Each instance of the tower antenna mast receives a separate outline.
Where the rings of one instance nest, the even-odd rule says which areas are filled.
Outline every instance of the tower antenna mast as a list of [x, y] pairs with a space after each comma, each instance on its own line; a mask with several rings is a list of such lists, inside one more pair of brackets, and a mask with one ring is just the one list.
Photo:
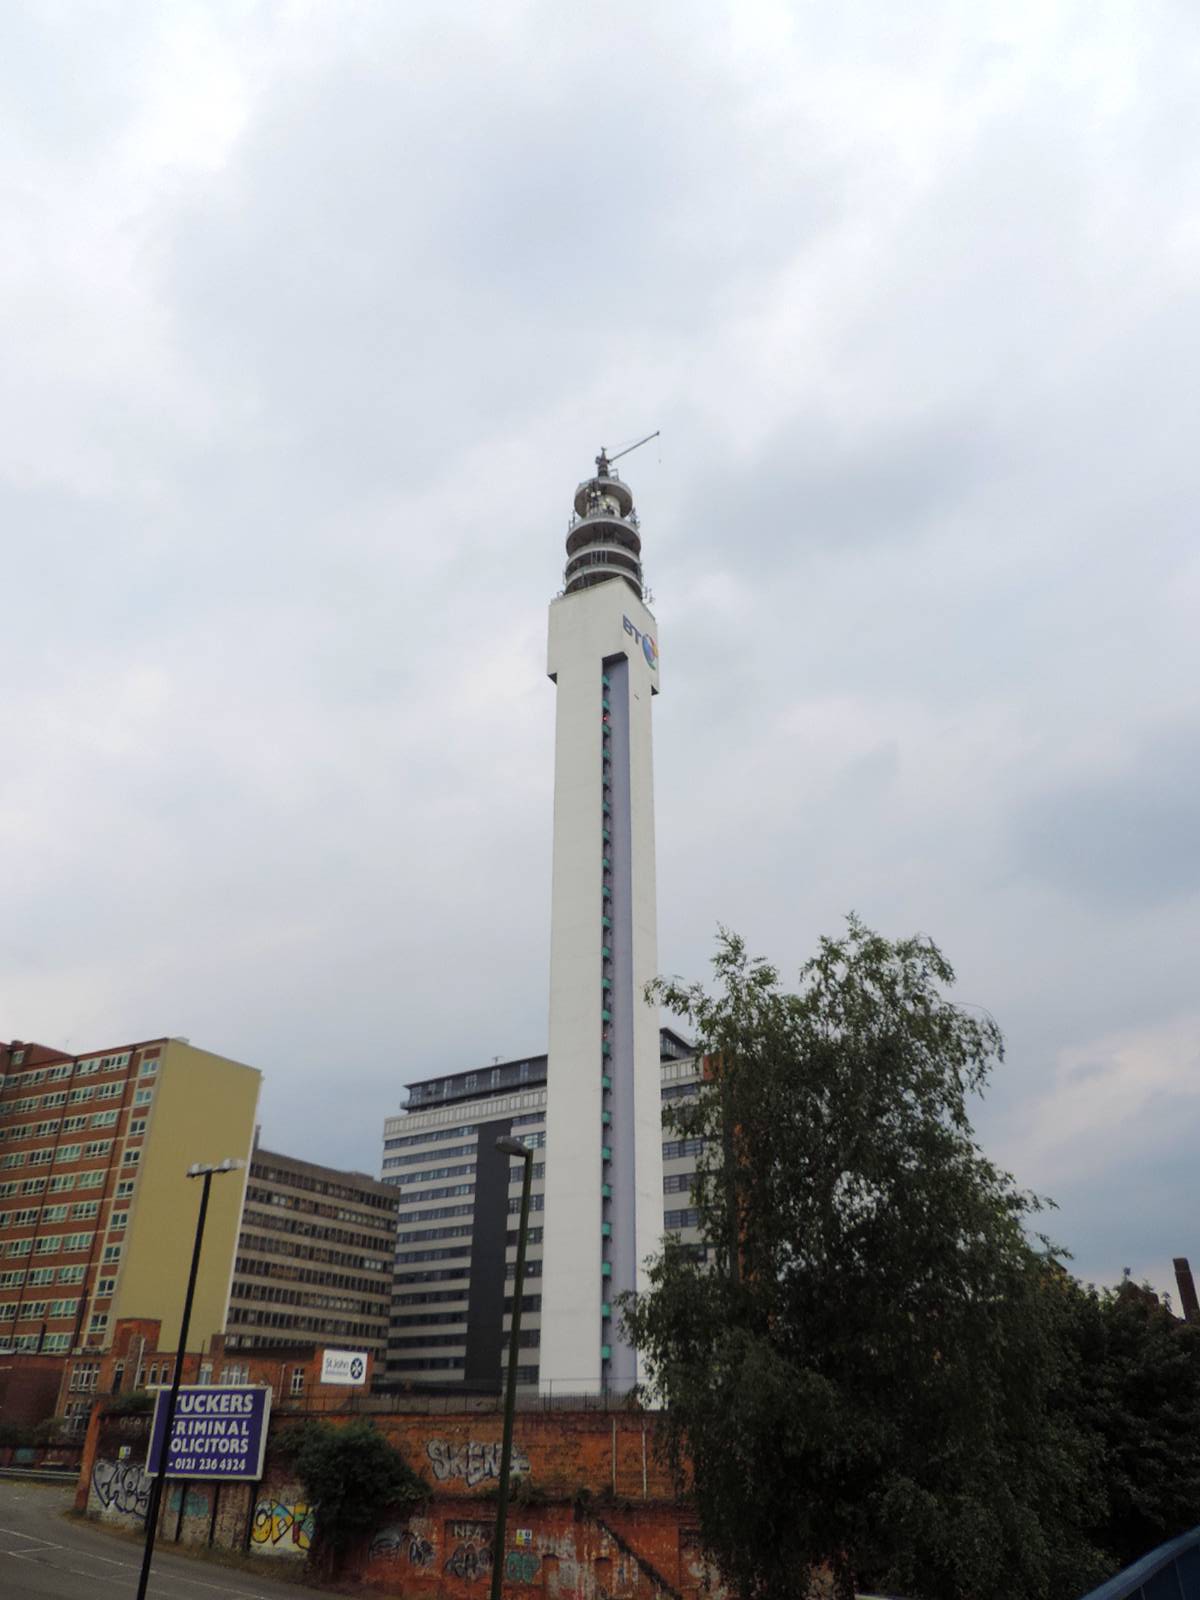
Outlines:
[[651, 440], [660, 436], [661, 430], [655, 431], [614, 455], [610, 457], [603, 449], [601, 453], [611, 466], [611, 463], [630, 453]]

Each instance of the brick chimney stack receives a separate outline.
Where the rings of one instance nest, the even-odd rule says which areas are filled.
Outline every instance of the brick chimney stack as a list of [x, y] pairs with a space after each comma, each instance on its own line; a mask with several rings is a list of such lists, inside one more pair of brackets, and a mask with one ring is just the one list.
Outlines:
[[1179, 1256], [1173, 1262], [1183, 1316], [1188, 1323], [1200, 1323], [1200, 1304], [1188, 1258]]

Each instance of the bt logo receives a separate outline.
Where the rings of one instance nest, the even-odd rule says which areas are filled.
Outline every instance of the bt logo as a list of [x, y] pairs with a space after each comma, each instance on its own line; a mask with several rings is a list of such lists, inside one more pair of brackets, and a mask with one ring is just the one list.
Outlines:
[[644, 656], [649, 666], [653, 669], [658, 669], [658, 649], [656, 643], [650, 636], [639, 631], [627, 616], [623, 616], [623, 623], [625, 631], [641, 644]]

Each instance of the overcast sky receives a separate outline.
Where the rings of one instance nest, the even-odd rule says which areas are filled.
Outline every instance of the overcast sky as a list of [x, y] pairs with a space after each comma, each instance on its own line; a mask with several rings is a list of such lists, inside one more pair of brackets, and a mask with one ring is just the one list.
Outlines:
[[167, 1032], [264, 1069], [264, 1141], [308, 1158], [378, 1170], [382, 1121], [409, 1080], [545, 1048], [554, 699], [543, 654], [573, 491], [597, 452], [661, 427], [662, 438], [622, 463], [640, 509], [663, 660], [655, 727], [661, 965], [702, 977], [721, 921], [791, 974], [850, 908], [886, 934], [932, 933], [960, 972], [959, 996], [999, 1018], [1010, 1052], [977, 1119], [989, 1151], [1062, 1207], [1052, 1224], [1083, 1276], [1112, 1282], [1126, 1265], [1166, 1287], [1172, 1253], [1199, 1255], [1200, 573], [1197, 361], [1200, 354], [1200, 18], [1190, 4], [684, 3], [213, 3], [46, 0], [6, 8], [0, 29], [0, 531], [4, 556], [0, 803], [0, 1033], [81, 1051]]

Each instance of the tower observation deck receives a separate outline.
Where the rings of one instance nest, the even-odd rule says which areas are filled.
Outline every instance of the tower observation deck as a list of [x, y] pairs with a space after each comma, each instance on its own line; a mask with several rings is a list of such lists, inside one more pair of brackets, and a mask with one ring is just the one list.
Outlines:
[[571, 594], [618, 577], [631, 588], [639, 600], [644, 599], [640, 528], [631, 493], [602, 450], [596, 459], [597, 475], [579, 484], [575, 492], [574, 509], [566, 541], [567, 560], [564, 575], [564, 594]]

